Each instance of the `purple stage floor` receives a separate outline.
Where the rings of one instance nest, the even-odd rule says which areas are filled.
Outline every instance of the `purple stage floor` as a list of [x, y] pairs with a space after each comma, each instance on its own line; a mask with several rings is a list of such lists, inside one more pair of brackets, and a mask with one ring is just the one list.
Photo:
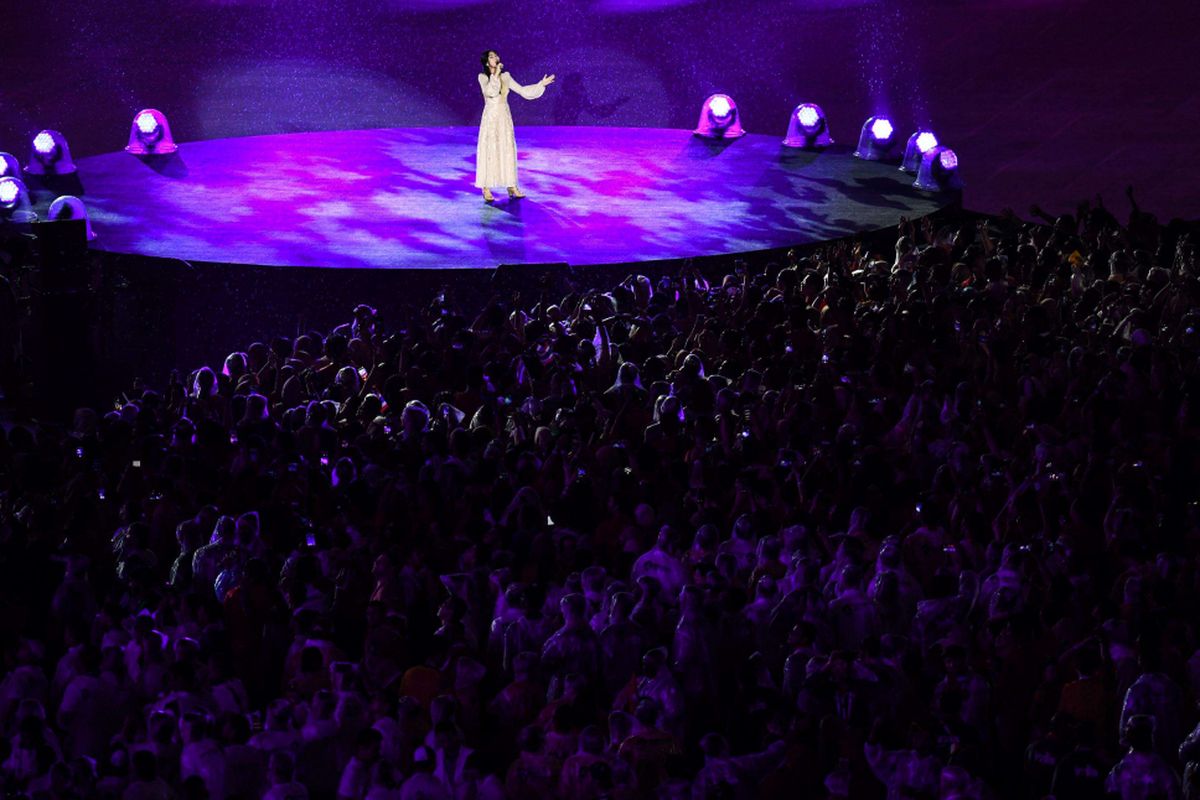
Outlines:
[[120, 151], [80, 160], [78, 169], [98, 237], [92, 247], [103, 251], [231, 264], [423, 269], [493, 268], [501, 264], [565, 262], [574, 265], [614, 264], [749, 252], [823, 241], [895, 225], [900, 216], [921, 217], [957, 200], [956, 196], [918, 192], [895, 166], [855, 160], [843, 146], [820, 154], [790, 151], [775, 137], [752, 135], [730, 142], [703, 141], [682, 130], [593, 127], [531, 127], [517, 129], [522, 186], [529, 198], [486, 206], [473, 186], [476, 128], [421, 128], [305, 133], [192, 142], [181, 145], [178, 154], [146, 162]]

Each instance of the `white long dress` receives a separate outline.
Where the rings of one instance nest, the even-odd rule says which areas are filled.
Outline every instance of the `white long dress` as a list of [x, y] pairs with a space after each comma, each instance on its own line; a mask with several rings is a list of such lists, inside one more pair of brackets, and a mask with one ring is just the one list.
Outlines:
[[507, 99], [509, 92], [514, 92], [528, 100], [540, 99], [546, 88], [540, 84], [530, 87], [521, 86], [508, 74], [486, 76], [481, 73], [478, 78], [484, 98], [484, 107], [481, 120], [477, 148], [477, 167], [475, 184], [476, 188], [495, 187], [512, 187], [517, 185], [517, 155], [513, 122]]

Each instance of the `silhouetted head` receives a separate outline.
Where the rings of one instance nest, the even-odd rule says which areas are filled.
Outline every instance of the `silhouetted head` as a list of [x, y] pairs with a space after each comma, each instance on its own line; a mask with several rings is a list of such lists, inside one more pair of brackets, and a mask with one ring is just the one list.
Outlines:
[[481, 57], [481, 71], [485, 76], [491, 74], [493, 70], [503, 65], [502, 64], [495, 50], [485, 50]]

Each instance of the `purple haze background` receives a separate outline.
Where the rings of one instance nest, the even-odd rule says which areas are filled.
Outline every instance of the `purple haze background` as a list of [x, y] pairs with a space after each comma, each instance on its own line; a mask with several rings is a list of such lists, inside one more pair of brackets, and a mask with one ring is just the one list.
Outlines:
[[522, 83], [554, 71], [560, 80], [542, 101], [513, 103], [517, 124], [693, 127], [703, 98], [717, 90], [735, 97], [748, 132], [785, 135], [788, 113], [802, 100], [823, 105], [839, 143], [853, 144], [863, 120], [875, 112], [893, 116], [903, 142], [917, 125], [929, 125], [961, 156], [968, 207], [991, 212], [1038, 202], [1054, 213], [1101, 192], [1112, 209], [1125, 212], [1124, 186], [1135, 184], [1142, 206], [1162, 216], [1200, 217], [1200, 139], [1188, 132], [1200, 115], [1200, 2], [1180, 0], [1135, 3], [1106, 0], [766, 0], [762, 2], [670, 0], [326, 0], [175, 0], [170, 3], [52, 0], [7, 8], [0, 74], [0, 147], [26, 159], [30, 134], [45, 126], [65, 132], [77, 157], [122, 148], [134, 112], [149, 105], [164, 110], [179, 141], [254, 134], [347, 128], [473, 124], [481, 106], [474, 75], [480, 50], [493, 46]]

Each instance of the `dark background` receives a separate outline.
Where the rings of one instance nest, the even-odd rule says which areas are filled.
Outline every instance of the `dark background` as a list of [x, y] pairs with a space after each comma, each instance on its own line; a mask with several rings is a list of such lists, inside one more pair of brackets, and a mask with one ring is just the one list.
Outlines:
[[1200, 118], [1200, 4], [1194, 0], [911, 0], [765, 0], [761, 2], [482, 0], [207, 0], [106, 2], [102, 1], [6, 3], [0, 35], [0, 149], [28, 158], [28, 135], [46, 126], [64, 131], [78, 156], [122, 148], [133, 112], [148, 105], [165, 111], [179, 140], [323, 129], [474, 124], [481, 107], [474, 76], [479, 50], [495, 47], [520, 82], [533, 83], [545, 72], [556, 72], [560, 82], [538, 103], [513, 102], [518, 125], [555, 124], [692, 127], [704, 96], [719, 90], [733, 95], [751, 132], [783, 135], [788, 113], [801, 99], [819, 102], [829, 114], [836, 140], [852, 144], [865, 117], [877, 111], [891, 112], [904, 132], [925, 121], [961, 153], [969, 208], [995, 212], [1009, 205], [1023, 214], [1032, 200], [1060, 212], [1101, 191], [1110, 207], [1124, 211], [1123, 187], [1134, 183], [1144, 206], [1162, 217], [1200, 217], [1200, 139], [1194, 129]]

